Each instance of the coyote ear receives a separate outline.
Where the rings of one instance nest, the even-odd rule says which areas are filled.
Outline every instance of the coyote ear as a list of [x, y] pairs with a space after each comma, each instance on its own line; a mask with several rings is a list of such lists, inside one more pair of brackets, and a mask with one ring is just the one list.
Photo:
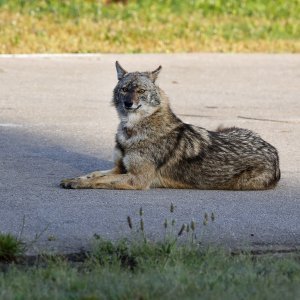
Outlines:
[[116, 61], [116, 67], [118, 80], [120, 80], [124, 77], [127, 72], [127, 71], [122, 68], [118, 61]]
[[160, 65], [157, 69], [151, 72], [150, 73], [150, 78], [154, 83], [157, 78], [162, 68]]

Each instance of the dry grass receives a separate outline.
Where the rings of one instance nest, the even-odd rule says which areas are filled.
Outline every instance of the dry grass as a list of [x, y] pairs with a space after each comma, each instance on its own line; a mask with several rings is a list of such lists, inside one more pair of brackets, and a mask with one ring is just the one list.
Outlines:
[[150, 7], [148, 12], [145, 8], [127, 10], [126, 5], [115, 4], [106, 7], [106, 14], [100, 14], [97, 18], [89, 13], [84, 13], [74, 16], [65, 16], [58, 13], [24, 11], [3, 6], [0, 11], [0, 53], [91, 53], [95, 52], [110, 53], [116, 53], [127, 52], [131, 53], [144, 52], [196, 52], [200, 51], [209, 52], [288, 52], [295, 53], [300, 52], [300, 22], [293, 16], [282, 17], [274, 16], [229, 15], [228, 13], [210, 14], [205, 14], [200, 10], [191, 11], [185, 10], [179, 12], [161, 11], [159, 7]]

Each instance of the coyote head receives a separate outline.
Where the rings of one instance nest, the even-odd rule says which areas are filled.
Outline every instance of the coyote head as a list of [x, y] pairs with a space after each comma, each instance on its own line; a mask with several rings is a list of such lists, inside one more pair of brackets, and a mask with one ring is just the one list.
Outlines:
[[116, 67], [118, 79], [118, 82], [114, 90], [113, 98], [113, 102], [121, 118], [135, 118], [144, 117], [153, 113], [160, 107], [161, 104], [160, 89], [154, 84], [162, 67], [160, 66], [152, 72], [128, 72], [124, 70], [118, 62], [116, 62]]

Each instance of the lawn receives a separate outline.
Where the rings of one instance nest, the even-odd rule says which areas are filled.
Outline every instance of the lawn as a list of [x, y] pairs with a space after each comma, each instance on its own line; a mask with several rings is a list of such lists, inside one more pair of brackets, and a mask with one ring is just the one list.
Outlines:
[[[127, 224], [130, 229], [131, 234], [125, 239], [113, 242], [101, 239], [96, 233], [91, 241], [90, 251], [71, 255], [40, 255], [33, 257], [24, 256], [27, 249], [38, 240], [42, 233], [38, 233], [33, 241], [25, 243], [22, 239], [25, 220], [18, 236], [7, 233], [0, 233], [0, 300], [27, 299], [33, 300], [46, 299], [52, 300], [69, 299], [101, 300], [106, 299], [135, 299], [139, 300], [154, 299], [174, 300], [189, 299], [235, 300], [269, 300], [289, 300], [300, 299], [300, 253], [262, 253], [224, 249], [203, 244], [202, 239], [203, 234], [208, 226], [213, 226], [218, 217], [212, 212], [205, 212], [204, 216], [183, 224], [177, 222], [174, 212], [177, 208], [171, 202], [169, 212], [161, 222], [163, 233], [159, 241], [154, 241], [149, 238], [144, 222], [144, 210], [140, 208], [138, 217], [127, 216]], [[48, 236], [48, 241], [52, 240], [53, 236]]]
[[146, 0], [122, 2], [88, 0], [90, 1], [71, 0], [67, 1], [47, 0], [36, 1], [32, 0], [0, 0], [0, 53], [91, 53], [95, 52], [108, 53], [144, 53], [155, 52], [159, 53], [208, 51], [213, 52], [259, 52], [278, 53], [283, 52], [300, 53], [300, 0], [276, 0], [247, 0], [197, 0], [183, 1], [179, 0], [157, 1]]
[[146, 230], [143, 219], [144, 213], [141, 207], [138, 221], [127, 217], [127, 223], [133, 234], [128, 238], [114, 242], [101, 239], [98, 235], [94, 235], [89, 252], [68, 256], [39, 256], [31, 258], [24, 256], [26, 246], [20, 239], [9, 234], [0, 233], [0, 299], [113, 299], [215, 299], [230, 299], [273, 299], [300, 299], [300, 253], [280, 254], [267, 254], [259, 255], [248, 252], [235, 252], [202, 245], [200, 238], [196, 235], [215, 222], [216, 215], [205, 213], [203, 221], [197, 222], [193, 220], [189, 223], [178, 225], [172, 215], [176, 207], [171, 203], [170, 210], [170, 218], [163, 221], [164, 235], [161, 241], [151, 241], [147, 236]]
[[82, 262], [71, 262], [61, 258], [55, 258], [37, 261], [34, 265], [29, 266], [19, 265], [2, 266], [3, 270], [0, 274], [0, 299], [91, 299], [203, 299], [252, 299], [273, 299], [300, 299], [300, 257], [295, 254], [283, 257], [271, 255], [254, 256], [250, 254], [243, 254], [233, 255], [225, 251], [199, 248], [195, 245], [187, 244], [183, 245], [163, 243], [137, 243], [122, 241], [114, 243], [98, 240], [91, 255]]

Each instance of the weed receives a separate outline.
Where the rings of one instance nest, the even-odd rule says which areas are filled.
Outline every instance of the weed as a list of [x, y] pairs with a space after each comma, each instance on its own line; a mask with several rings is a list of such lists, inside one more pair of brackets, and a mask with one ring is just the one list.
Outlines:
[[17, 257], [23, 254], [24, 254], [25, 248], [24, 243], [22, 243], [19, 239], [14, 236], [10, 234], [6, 234], [0, 233], [0, 261], [9, 262], [14, 261], [18, 258]]

